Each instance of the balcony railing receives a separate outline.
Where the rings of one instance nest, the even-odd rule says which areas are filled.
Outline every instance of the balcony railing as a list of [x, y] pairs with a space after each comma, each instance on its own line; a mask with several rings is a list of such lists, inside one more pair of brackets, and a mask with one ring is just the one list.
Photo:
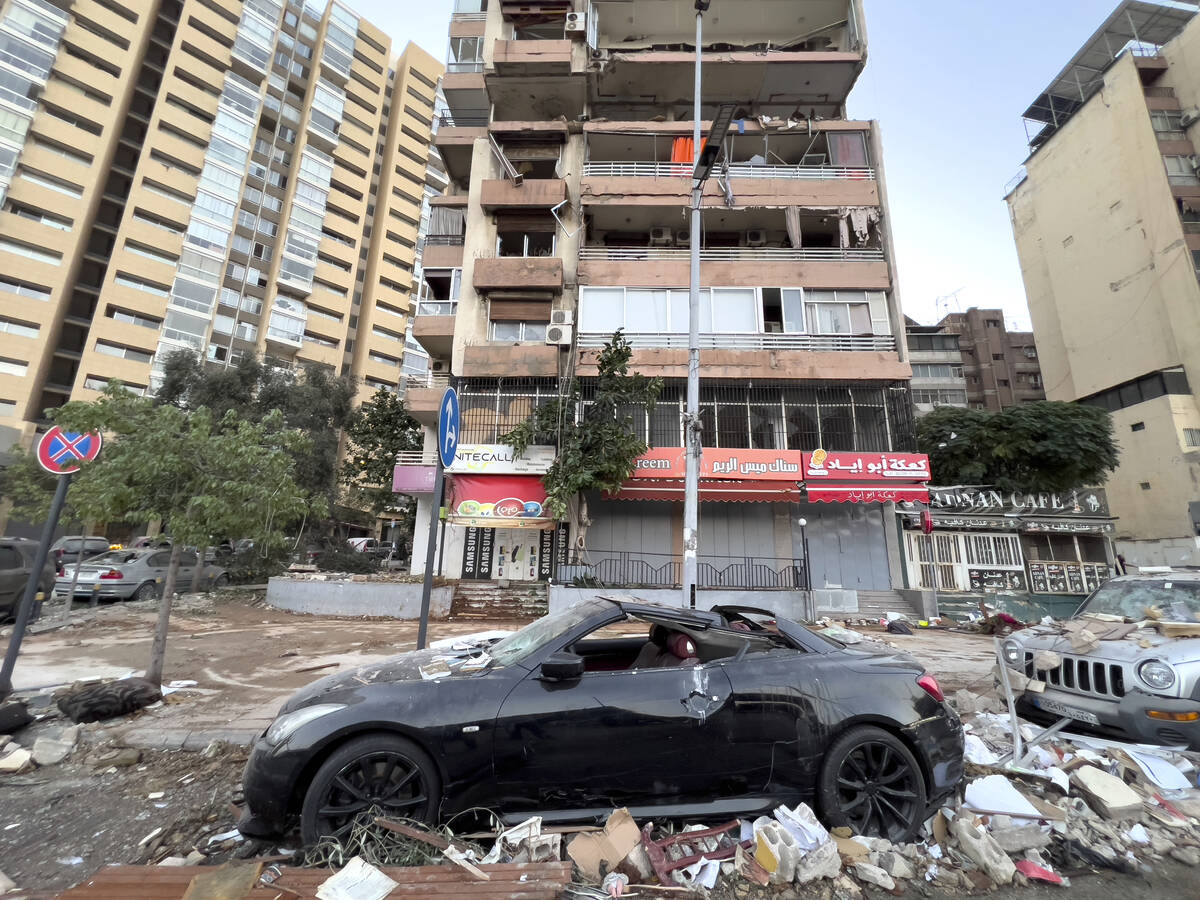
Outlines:
[[[794, 166], [762, 165], [731, 165], [727, 171], [730, 178], [742, 178], [810, 180], [875, 180], [874, 167]], [[690, 177], [693, 172], [693, 165], [664, 162], [616, 162], [588, 161], [583, 165], [583, 175], [594, 177]]]
[[[446, 71], [450, 74], [461, 73], [471, 74], [484, 72], [484, 63], [481, 61], [462, 61], [460, 62], [451, 62], [447, 63]], [[454, 16], [456, 21], [469, 20], [467, 17]]]
[[427, 246], [460, 246], [464, 245], [465, 235], [461, 233], [457, 234], [433, 234], [427, 235], [425, 242]]
[[449, 387], [450, 383], [448, 374], [437, 374], [429, 372], [421, 374], [404, 376], [403, 379], [407, 388], [420, 388], [443, 389]]
[[438, 127], [486, 127], [489, 122], [489, 110], [471, 110], [455, 113], [449, 110], [442, 110], [437, 115]]
[[[436, 465], [437, 461], [437, 453], [433, 450], [418, 450], [414, 451], [402, 451], [396, 454], [396, 464], [404, 466], [425, 466]], [[414, 383], [410, 380], [410, 386]]]
[[[870, 262], [884, 260], [884, 251], [880, 249], [808, 248], [773, 248], [732, 247], [700, 249], [701, 261], [755, 261], [759, 262], [820, 261]], [[684, 248], [641, 247], [635, 248], [582, 247], [579, 253], [579, 260], [625, 261], [630, 260], [670, 260], [683, 261], [690, 259], [690, 249]]]
[[[700, 334], [699, 339], [700, 349], [752, 350], [756, 351], [777, 350], [789, 350], [818, 352], [845, 351], [851, 352], [894, 351], [896, 347], [895, 337], [888, 335], [815, 335], [790, 333], [736, 334]], [[688, 349], [688, 335], [684, 333], [670, 333], [626, 332], [625, 337], [633, 349]], [[611, 332], [580, 332], [577, 345], [582, 349], [600, 349], [612, 338]]]
[[457, 301], [434, 301], [422, 300], [418, 302], [416, 312], [417, 316], [446, 317], [451, 317], [456, 315], [457, 309]]
[[[594, 584], [612, 588], [679, 587], [682, 582], [682, 561], [678, 556], [627, 551], [602, 551], [592, 550], [582, 557], [573, 557], [557, 565], [554, 580], [564, 583]], [[765, 558], [742, 556], [714, 556], [701, 553], [697, 573], [697, 585], [703, 588], [719, 588], [781, 590], [809, 590], [808, 568], [805, 559]]]

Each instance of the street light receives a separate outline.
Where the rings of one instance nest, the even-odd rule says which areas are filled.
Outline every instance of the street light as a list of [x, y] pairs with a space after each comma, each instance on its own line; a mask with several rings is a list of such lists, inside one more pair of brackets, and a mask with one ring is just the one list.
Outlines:
[[701, 149], [702, 37], [702, 17], [712, 0], [695, 0], [696, 25], [693, 147], [696, 151], [691, 202], [690, 242], [689, 346], [685, 425], [685, 491], [683, 537], [683, 603], [685, 607], [695, 608], [698, 567], [698, 480], [702, 453], [699, 414], [699, 344], [701, 208], [704, 186], [711, 174], [731, 123], [736, 106], [732, 104], [721, 105], [707, 139]]

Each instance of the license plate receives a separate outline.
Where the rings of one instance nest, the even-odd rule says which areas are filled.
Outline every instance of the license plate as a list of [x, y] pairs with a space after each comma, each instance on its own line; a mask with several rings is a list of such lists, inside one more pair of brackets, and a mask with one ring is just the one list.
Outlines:
[[1069, 718], [1096, 726], [1102, 724], [1095, 714], [1082, 710], [1077, 709], [1050, 699], [1042, 698], [1036, 698], [1034, 702], [1042, 710], [1059, 716]]

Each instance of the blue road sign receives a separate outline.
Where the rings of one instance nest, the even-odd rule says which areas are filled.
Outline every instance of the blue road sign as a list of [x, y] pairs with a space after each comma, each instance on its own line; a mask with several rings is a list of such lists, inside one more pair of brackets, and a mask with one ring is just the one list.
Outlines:
[[459, 401], [455, 389], [451, 387], [446, 389], [441, 400], [440, 407], [438, 431], [438, 451], [443, 467], [448, 468], [453, 464], [456, 452], [460, 427], [460, 410]]

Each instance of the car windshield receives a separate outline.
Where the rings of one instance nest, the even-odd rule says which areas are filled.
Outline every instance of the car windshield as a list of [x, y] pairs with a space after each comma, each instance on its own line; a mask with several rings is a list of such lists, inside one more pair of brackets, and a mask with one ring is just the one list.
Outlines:
[[543, 617], [498, 642], [487, 651], [496, 666], [505, 666], [519, 663], [550, 642], [600, 612], [605, 611], [616, 611], [616, 607], [604, 600], [592, 600], [571, 607], [559, 613]]
[[[1173, 581], [1162, 579], [1128, 581], [1110, 581], [1097, 590], [1079, 611], [1079, 615], [1094, 614], [1108, 614], [1137, 620], [1160, 617], [1168, 621], [1185, 622], [1200, 622], [1200, 581]], [[1152, 608], [1157, 609], [1162, 616], [1155, 616], [1146, 612]]]
[[89, 564], [95, 564], [118, 565], [134, 561], [138, 555], [137, 553], [128, 551], [109, 551], [97, 556], [87, 558], [83, 561]]

